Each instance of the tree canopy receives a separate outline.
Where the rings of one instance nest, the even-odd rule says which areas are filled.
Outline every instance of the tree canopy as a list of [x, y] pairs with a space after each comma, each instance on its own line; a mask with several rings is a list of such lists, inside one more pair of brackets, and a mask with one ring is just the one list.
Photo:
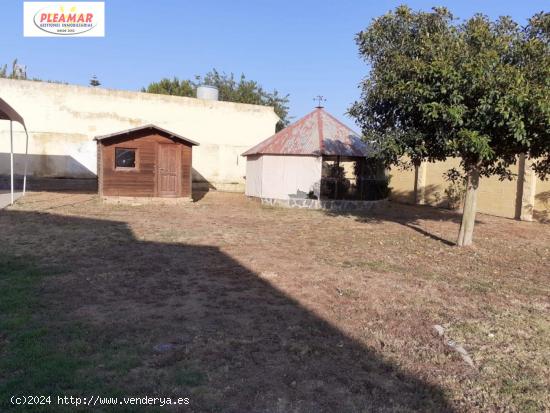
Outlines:
[[146, 88], [142, 88], [142, 92], [194, 97], [196, 88], [201, 85], [205, 85], [214, 86], [218, 88], [220, 100], [225, 101], [270, 106], [274, 107], [275, 112], [281, 120], [277, 126], [277, 131], [288, 125], [289, 121], [288, 113], [289, 107], [289, 99], [288, 95], [280, 95], [277, 90], [270, 92], [266, 91], [258, 82], [247, 79], [243, 73], [237, 80], [233, 73], [229, 74], [221, 73], [214, 69], [202, 77], [197, 75], [194, 80], [173, 78], [172, 79], [164, 78], [159, 81], [149, 84]]
[[95, 87], [97, 87], [101, 85], [101, 83], [98, 79], [96, 75], [93, 75], [89, 82], [90, 86]]
[[23, 80], [27, 80], [26, 67], [18, 64], [18, 60], [16, 58], [12, 63], [11, 68], [11, 72], [8, 71], [8, 65], [6, 64], [0, 67], [0, 78], [16, 79]]
[[503, 179], [512, 177], [509, 167], [517, 161], [518, 155], [525, 154], [534, 160], [534, 168], [542, 179], [550, 172], [550, 13], [541, 13], [533, 16], [523, 28], [506, 16], [493, 21], [480, 14], [459, 23], [446, 8], [435, 8], [430, 12], [415, 12], [404, 5], [373, 21], [369, 27], [355, 36], [360, 53], [371, 66], [370, 74], [361, 84], [362, 98], [349, 109], [366, 136], [375, 141], [382, 157], [388, 165], [399, 164], [405, 156], [417, 165], [424, 161], [433, 162], [455, 157], [461, 161], [461, 171], [452, 171], [451, 176], [462, 176], [468, 182], [459, 245], [470, 245], [475, 217], [475, 201], [479, 177], [496, 175]]
[[27, 67], [19, 64], [18, 59], [14, 59], [11, 65], [11, 71], [8, 70], [8, 65], [6, 64], [0, 67], [0, 78], [3, 78], [19, 80], [30, 80], [34, 81], [51, 83], [64, 84], [68, 83], [59, 81], [51, 80], [44, 80], [36, 77], [30, 78], [27, 75]]
[[142, 92], [180, 96], [191, 97], [195, 96], [195, 83], [189, 80], [181, 80], [176, 77], [172, 79], [164, 78], [158, 82], [154, 82], [150, 84], [145, 88], [141, 89]]

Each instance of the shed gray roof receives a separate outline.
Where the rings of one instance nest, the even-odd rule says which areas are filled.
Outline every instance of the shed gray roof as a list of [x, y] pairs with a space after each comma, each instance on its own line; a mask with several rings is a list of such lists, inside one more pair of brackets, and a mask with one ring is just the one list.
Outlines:
[[94, 139], [99, 141], [111, 138], [118, 137], [129, 134], [139, 131], [149, 129], [156, 130], [167, 135], [171, 137], [191, 144], [197, 146], [201, 145], [197, 142], [157, 126], [153, 124], [148, 124], [141, 126], [121, 131], [105, 135], [96, 136]]

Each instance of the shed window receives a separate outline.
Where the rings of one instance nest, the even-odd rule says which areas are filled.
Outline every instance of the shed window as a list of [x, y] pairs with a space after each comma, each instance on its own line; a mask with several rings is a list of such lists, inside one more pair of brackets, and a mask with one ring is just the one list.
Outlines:
[[115, 168], [136, 168], [136, 149], [120, 148], [115, 148]]

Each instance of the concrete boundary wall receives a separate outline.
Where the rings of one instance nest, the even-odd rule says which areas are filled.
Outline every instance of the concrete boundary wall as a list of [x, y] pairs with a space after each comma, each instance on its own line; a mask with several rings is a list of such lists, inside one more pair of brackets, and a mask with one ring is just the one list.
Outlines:
[[[29, 166], [30, 182], [35, 178], [69, 178], [84, 179], [96, 177], [96, 143], [92, 140], [96, 136], [115, 132], [151, 123], [201, 143], [193, 152], [193, 182], [199, 189], [219, 189], [243, 191], [246, 161], [240, 154], [250, 147], [273, 134], [278, 119], [272, 107], [260, 106], [145, 93], [30, 81], [0, 79], [0, 96], [24, 117], [29, 131]], [[0, 176], [9, 174], [9, 122], [1, 122], [0, 127]], [[19, 125], [14, 125], [16, 152], [24, 153], [24, 131]], [[23, 174], [24, 156], [17, 155], [15, 161], [16, 174]]]
[[[550, 181], [540, 181], [531, 168], [531, 161], [520, 155], [517, 163], [510, 168], [515, 175], [515, 179], [501, 181], [497, 177], [481, 178], [478, 193], [478, 212], [509, 218], [530, 221], [550, 222]], [[423, 163], [418, 168], [405, 170], [393, 167], [390, 172], [391, 177], [390, 186], [392, 190], [390, 198], [395, 201], [412, 204], [423, 204], [447, 208], [449, 204], [449, 199], [445, 191], [451, 184], [444, 179], [444, 173], [450, 169], [459, 167], [459, 159], [450, 159], [444, 162], [430, 163]]]

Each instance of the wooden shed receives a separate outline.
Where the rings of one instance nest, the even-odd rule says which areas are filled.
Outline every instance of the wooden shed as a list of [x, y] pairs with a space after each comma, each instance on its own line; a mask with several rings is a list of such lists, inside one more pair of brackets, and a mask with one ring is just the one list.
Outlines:
[[96, 137], [98, 158], [98, 185], [100, 197], [146, 197], [191, 198], [192, 147], [198, 143], [154, 125], [146, 125], [140, 127]]

